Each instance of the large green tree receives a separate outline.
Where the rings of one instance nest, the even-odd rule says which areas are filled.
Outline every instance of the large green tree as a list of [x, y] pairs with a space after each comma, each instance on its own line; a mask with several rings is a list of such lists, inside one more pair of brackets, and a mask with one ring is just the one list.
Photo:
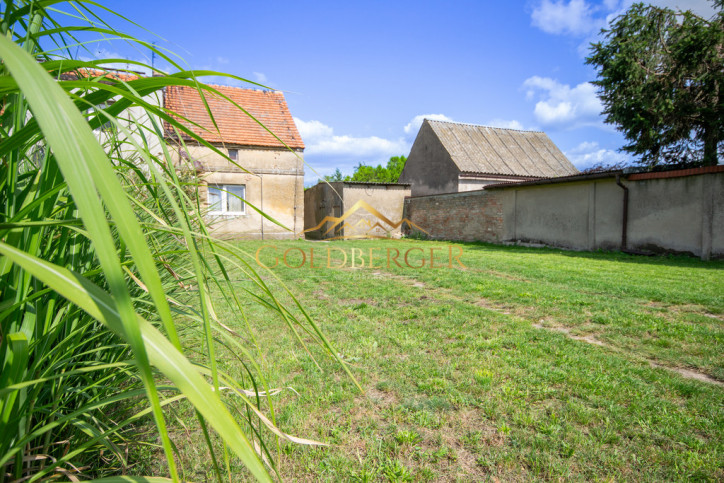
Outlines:
[[678, 11], [636, 3], [624, 14], [616, 18], [609, 29], [603, 31], [603, 41], [591, 45], [591, 54], [585, 61], [598, 69], [599, 78], [593, 83], [598, 86], [607, 123], [615, 124], [629, 142], [622, 149], [637, 156], [639, 163], [648, 166], [663, 164], [716, 165], [724, 147], [724, 0], [714, 2], [717, 12], [711, 19], [705, 19], [689, 11]]
[[352, 176], [347, 178], [348, 181], [369, 182], [392, 183], [396, 183], [405, 165], [407, 158], [404, 156], [391, 157], [386, 166], [378, 165], [375, 167], [359, 164], [356, 168]]
[[407, 160], [406, 156], [396, 156], [390, 158], [386, 166], [378, 165], [376, 167], [359, 164], [352, 175], [343, 177], [341, 172], [338, 168], [333, 175], [328, 175], [324, 177], [325, 181], [331, 182], [336, 181], [376, 182], [383, 183], [396, 183], [398, 180]]

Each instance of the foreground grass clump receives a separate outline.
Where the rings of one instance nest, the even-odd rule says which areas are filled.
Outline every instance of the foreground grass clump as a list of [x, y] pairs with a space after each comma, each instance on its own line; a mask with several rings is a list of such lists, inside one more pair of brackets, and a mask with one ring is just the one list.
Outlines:
[[[177, 121], [178, 117], [162, 107], [162, 88], [172, 85], [195, 86], [204, 97], [221, 93], [197, 81], [197, 76], [225, 74], [183, 70], [158, 48], [114, 30], [101, 19], [114, 15], [94, 2], [22, 1], [0, 2], [0, 130], [0, 477], [0, 481], [74, 480], [121, 474], [141, 474], [128, 455], [142, 453], [139, 444], [161, 449], [165, 463], [155, 473], [185, 480], [184, 459], [170, 435], [176, 435], [177, 421], [167, 417], [177, 408], [190, 408], [191, 415], [182, 428], [203, 434], [201, 446], [217, 480], [225, 473], [267, 481], [275, 470], [274, 446], [282, 438], [309, 445], [313, 442], [291, 438], [274, 427], [273, 394], [258, 366], [262, 349], [246, 333], [247, 310], [236, 297], [227, 272], [231, 266], [248, 285], [246, 293], [266, 308], [264, 324], [273, 320], [307, 331], [333, 359], [337, 354], [304, 311], [290, 312], [264, 283], [248, 255], [209, 236], [196, 188], [200, 182], [190, 170], [182, 180], [170, 152], [176, 147], [166, 144], [164, 130], [176, 131], [224, 155]], [[123, 39], [149, 50], [176, 69], [172, 76], [158, 71], [147, 77], [102, 69], [120, 59], [76, 60], [77, 47], [108, 37]], [[244, 371], [229, 375], [218, 370], [217, 347], [231, 347]], [[233, 307], [236, 332], [221, 324], [214, 314], [225, 304]], [[209, 296], [212, 286], [221, 300], [216, 304]], [[151, 66], [123, 61], [150, 72]]]
[[[462, 243], [464, 269], [445, 267], [446, 242], [400, 241], [310, 242], [238, 242], [246, 251], [261, 248], [260, 261], [270, 266], [280, 259], [273, 272], [293, 290], [330, 337], [363, 386], [367, 397], [360, 396], [338, 368], [323, 362], [321, 374], [304, 351], [290, 349], [294, 337], [265, 324], [252, 324], [259, 343], [266, 346], [263, 365], [272, 386], [295, 388], [278, 396], [275, 409], [280, 429], [306, 434], [332, 446], [313, 449], [284, 444], [281, 469], [292, 478], [365, 481], [471, 480], [533, 480], [722, 481], [724, 471], [724, 264], [681, 257], [642, 257], [608, 253], [586, 253]], [[440, 248], [441, 268], [386, 267], [386, 248]], [[326, 247], [369, 253], [370, 248], [383, 255], [375, 268], [326, 269]], [[281, 256], [289, 248], [287, 266], [301, 265], [301, 249], [307, 258], [303, 268], [287, 268]], [[222, 356], [226, 371], [242, 370], [230, 359]], [[309, 267], [310, 248], [315, 248], [315, 269]], [[194, 464], [202, 474], [209, 469], [201, 459]], [[239, 281], [234, 284], [240, 292], [247, 283]]]

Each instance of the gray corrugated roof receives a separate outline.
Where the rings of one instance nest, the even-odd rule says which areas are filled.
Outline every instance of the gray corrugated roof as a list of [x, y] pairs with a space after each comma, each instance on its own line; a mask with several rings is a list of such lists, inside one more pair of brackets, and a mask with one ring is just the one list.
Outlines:
[[426, 120], [430, 125], [448, 152], [460, 171], [475, 173], [539, 177], [553, 177], [577, 174], [579, 172], [544, 132], [535, 131], [524, 131], [441, 121]]

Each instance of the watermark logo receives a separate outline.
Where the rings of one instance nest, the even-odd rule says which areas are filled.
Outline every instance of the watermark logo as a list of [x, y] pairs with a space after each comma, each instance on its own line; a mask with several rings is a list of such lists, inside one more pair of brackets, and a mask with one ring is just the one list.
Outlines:
[[[298, 247], [281, 247], [274, 245], [263, 245], [256, 251], [255, 260], [260, 266], [270, 269], [281, 267], [296, 269], [384, 269], [404, 268], [415, 269], [463, 269], [468, 268], [461, 262], [463, 251], [461, 246], [414, 246], [406, 248], [402, 246], [367, 246], [363, 249], [345, 244], [335, 246], [302, 248]], [[396, 239], [395, 234], [402, 235], [402, 228], [410, 228], [429, 236], [428, 232], [407, 218], [394, 222], [363, 200], [359, 200], [348, 210], [339, 217], [326, 216], [314, 227], [304, 230], [300, 235], [317, 232], [326, 240]]]
[[[304, 230], [301, 234], [320, 231], [322, 238], [329, 240], [356, 239], [384, 239], [393, 238], [394, 230], [401, 230], [407, 227], [429, 235], [429, 233], [407, 218], [403, 218], [397, 222], [392, 221], [377, 210], [364, 200], [359, 200], [352, 207], [339, 217], [326, 216], [314, 227]], [[331, 223], [331, 227], [326, 227], [327, 223]]]
[[308, 268], [313, 269], [379, 269], [383, 268], [438, 269], [446, 268], [453, 269], [468, 268], [460, 261], [463, 253], [462, 246], [453, 246], [443, 247], [439, 246], [423, 247], [416, 246], [401, 250], [396, 247], [369, 247], [365, 250], [357, 247], [347, 247], [331, 246], [323, 248], [319, 247], [310, 247], [306, 250], [298, 247], [285, 248], [274, 245], [264, 245], [256, 250], [255, 258], [258, 265], [265, 268], [271, 269], [283, 266], [294, 269]]

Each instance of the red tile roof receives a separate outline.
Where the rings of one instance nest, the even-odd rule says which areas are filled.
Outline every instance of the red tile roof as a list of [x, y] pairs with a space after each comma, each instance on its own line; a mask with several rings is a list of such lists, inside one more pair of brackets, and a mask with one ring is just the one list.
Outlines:
[[695, 168], [684, 169], [667, 171], [631, 174], [626, 178], [630, 180], [661, 179], [666, 178], [684, 177], [689, 176], [715, 173], [724, 172], [724, 165], [713, 165], [715, 166], [710, 166]]
[[102, 77], [111, 80], [126, 82], [132, 81], [138, 79], [143, 76], [139, 73], [111, 70], [100, 69], [80, 68], [78, 70], [61, 74], [61, 80], [75, 80], [81, 77], [93, 78]]
[[[211, 120], [199, 93], [195, 88], [183, 86], [168, 86], [165, 92], [165, 107], [198, 124], [203, 128], [181, 121], [184, 125], [208, 142], [247, 146], [284, 147], [277, 139], [242, 111], [222, 97], [204, 91], [204, 96], [218, 126], [218, 131]], [[303, 150], [304, 144], [294, 122], [282, 93], [277, 91], [266, 91], [223, 86], [211, 86], [231, 99], [246, 110], [290, 147]]]

